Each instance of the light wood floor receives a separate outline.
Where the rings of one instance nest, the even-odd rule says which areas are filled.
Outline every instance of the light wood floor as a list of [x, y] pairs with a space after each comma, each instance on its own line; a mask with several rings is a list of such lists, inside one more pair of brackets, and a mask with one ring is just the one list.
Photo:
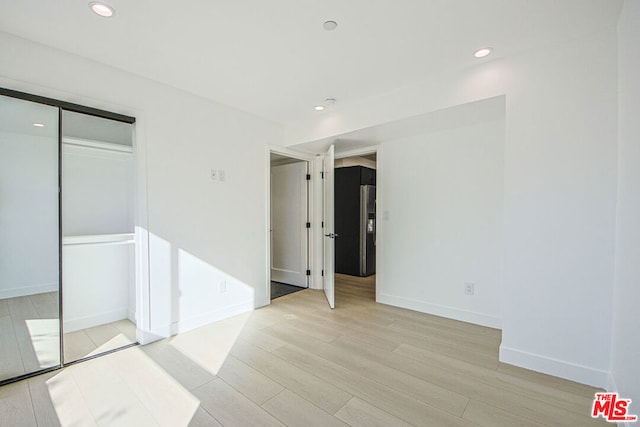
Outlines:
[[[0, 381], [60, 364], [59, 335], [59, 308], [57, 291], [4, 299], [0, 299]], [[64, 352], [65, 362], [77, 360], [100, 352], [104, 352], [136, 342], [135, 324], [125, 319], [118, 321], [64, 334]]]
[[336, 310], [330, 310], [321, 291], [305, 290], [274, 300], [270, 306], [142, 347], [132, 348], [32, 379], [0, 388], [0, 420], [11, 425], [90, 425], [247, 426], [283, 425], [298, 426], [478, 426], [585, 426], [605, 423], [589, 417], [594, 388], [498, 363], [500, 331], [374, 303], [373, 278], [362, 279], [336, 275]]
[[44, 368], [58, 365], [60, 357], [59, 344], [58, 303], [56, 291], [34, 295], [4, 299], [0, 300], [0, 379], [7, 379]]

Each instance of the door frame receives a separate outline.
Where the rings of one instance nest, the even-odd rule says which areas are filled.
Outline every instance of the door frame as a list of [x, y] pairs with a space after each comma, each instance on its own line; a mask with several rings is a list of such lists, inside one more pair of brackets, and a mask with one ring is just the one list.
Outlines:
[[298, 152], [284, 147], [273, 146], [267, 145], [265, 159], [265, 173], [266, 177], [265, 182], [266, 206], [265, 218], [266, 248], [266, 279], [265, 288], [268, 304], [271, 303], [271, 200], [271, 154], [276, 154], [307, 162], [308, 168], [308, 172], [312, 177], [309, 183], [307, 195], [308, 207], [308, 217], [311, 224], [311, 228], [307, 234], [307, 259], [308, 268], [312, 269], [312, 273], [308, 278], [308, 288], [312, 289], [316, 289], [312, 267], [314, 256], [314, 234], [315, 224], [313, 212], [315, 211], [313, 194], [314, 170], [314, 161], [315, 155]]

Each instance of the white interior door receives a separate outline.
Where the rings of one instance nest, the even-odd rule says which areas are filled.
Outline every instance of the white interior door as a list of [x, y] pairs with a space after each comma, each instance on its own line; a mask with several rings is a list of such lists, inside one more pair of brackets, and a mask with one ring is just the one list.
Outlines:
[[330, 307], [335, 308], [334, 274], [335, 272], [335, 243], [334, 239], [338, 237], [334, 232], [334, 147], [332, 144], [323, 160], [323, 170], [324, 176], [323, 183], [324, 209], [323, 216], [324, 220], [323, 239], [324, 245], [323, 249], [324, 257], [323, 267], [324, 272], [323, 279], [323, 288]]
[[307, 162], [302, 161], [294, 163], [272, 166], [271, 172], [271, 280], [296, 286], [307, 287], [307, 230], [306, 226], [307, 218]]

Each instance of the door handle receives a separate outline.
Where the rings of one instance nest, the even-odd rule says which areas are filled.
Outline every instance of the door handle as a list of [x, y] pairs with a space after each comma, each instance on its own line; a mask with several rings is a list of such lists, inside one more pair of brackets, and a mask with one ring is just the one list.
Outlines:
[[324, 235], [326, 236], [324, 237], [335, 238], [339, 237], [340, 236], [336, 233], [328, 233]]

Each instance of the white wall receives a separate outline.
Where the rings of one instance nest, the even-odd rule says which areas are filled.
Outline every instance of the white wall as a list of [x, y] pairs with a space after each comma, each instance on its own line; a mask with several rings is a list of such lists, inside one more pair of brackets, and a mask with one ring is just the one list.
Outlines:
[[62, 203], [63, 231], [65, 236], [134, 233], [134, 218], [135, 206], [134, 202], [135, 186], [133, 153], [110, 152], [106, 150], [63, 144], [63, 199]]
[[298, 162], [275, 166], [271, 166], [270, 228], [271, 232], [271, 249], [270, 253], [271, 263], [271, 280], [296, 286], [307, 287], [307, 280], [306, 271], [309, 267], [307, 254], [308, 242], [308, 232], [306, 225], [308, 218], [308, 204], [306, 175], [308, 170], [307, 162], [299, 161]]
[[[475, 67], [428, 79], [355, 105], [339, 106], [315, 121], [301, 122], [286, 128], [286, 139], [290, 145], [342, 134], [346, 132], [500, 95], [506, 95], [506, 128], [503, 231], [505, 256], [504, 265], [505, 292], [503, 296], [501, 361], [595, 385], [607, 386], [610, 361], [610, 345], [599, 345], [592, 340], [607, 343], [611, 336], [612, 296], [617, 154], [617, 43], [615, 27], [607, 31], [585, 39], [503, 59], [482, 61]], [[384, 247], [384, 257], [398, 259], [404, 250], [401, 246]], [[402, 165], [379, 171], [380, 176], [399, 173]], [[416, 269], [405, 273], [419, 278], [421, 271]], [[399, 283], [392, 281], [384, 284], [393, 290]], [[415, 292], [409, 298], [423, 297]], [[380, 209], [385, 210], [383, 199]]]
[[[538, 53], [513, 64], [514, 85], [507, 92], [507, 140], [505, 182], [505, 276], [506, 284], [503, 339], [500, 360], [594, 385], [607, 386], [610, 355], [609, 345], [597, 345], [592, 337], [602, 337], [602, 342], [608, 342], [611, 332], [611, 315], [616, 191], [617, 119], [616, 37], [614, 31], [597, 38], [582, 41], [555, 51]], [[593, 55], [594, 49], [602, 54]]]
[[619, 392], [622, 397], [633, 399], [629, 413], [640, 415], [640, 318], [638, 307], [640, 300], [640, 119], [640, 83], [638, 79], [640, 72], [640, 51], [637, 44], [640, 39], [640, 3], [636, 1], [626, 0], [621, 13], [618, 31], [619, 43], [619, 147], [618, 200], [616, 239], [616, 256], [612, 354], [612, 363], [613, 391]]
[[[147, 197], [141, 196], [148, 206], [151, 308], [140, 311], [143, 321], [154, 333], [163, 334], [188, 329], [225, 316], [268, 303], [265, 262], [266, 244], [265, 144], [281, 142], [281, 128], [275, 124], [179, 90], [138, 77], [98, 63], [5, 34], [0, 34], [0, 50], [12, 60], [0, 62], [0, 86], [136, 116], [136, 143], [146, 147], [146, 160], [142, 157], [138, 166], [146, 166]], [[226, 170], [226, 182], [211, 181], [210, 169]], [[227, 293], [220, 293], [218, 285], [221, 280], [227, 280]]]
[[134, 265], [134, 248], [133, 233], [115, 239], [113, 234], [109, 239], [101, 239], [98, 235], [91, 239], [63, 239], [63, 291], [64, 333], [92, 327], [127, 318], [135, 322], [135, 308], [130, 306], [130, 289], [134, 283], [135, 272]]
[[[421, 311], [495, 327], [501, 327], [501, 306], [503, 290], [502, 260], [503, 254], [502, 226], [504, 154], [504, 119], [482, 124], [417, 136], [383, 144], [382, 149], [379, 183], [383, 190], [383, 212], [377, 216], [385, 223], [381, 229], [385, 256], [377, 263], [383, 268], [377, 289], [378, 301]], [[475, 296], [464, 295], [465, 283], [475, 283]]]
[[0, 132], [0, 298], [8, 298], [58, 290], [58, 162], [58, 147], [56, 131], [53, 128], [53, 136], [43, 137], [30, 135]]

